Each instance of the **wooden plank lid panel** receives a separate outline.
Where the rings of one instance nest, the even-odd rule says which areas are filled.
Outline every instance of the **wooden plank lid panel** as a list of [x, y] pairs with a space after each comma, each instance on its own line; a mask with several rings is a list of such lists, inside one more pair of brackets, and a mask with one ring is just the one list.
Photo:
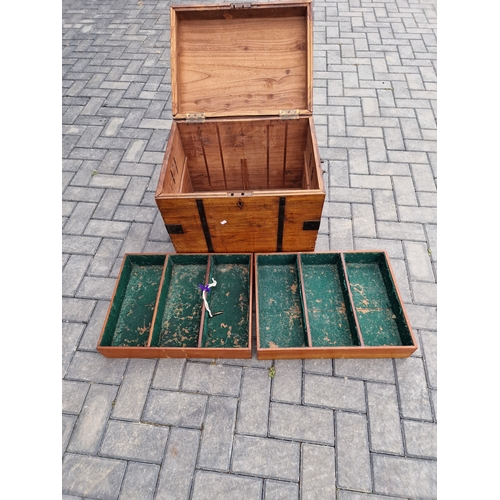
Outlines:
[[279, 115], [280, 110], [299, 110], [299, 114], [312, 114], [312, 23], [310, 2], [292, 3], [284, 2], [276, 4], [253, 4], [245, 8], [231, 8], [229, 4], [214, 6], [172, 6], [171, 11], [171, 40], [172, 94], [173, 116], [177, 119], [185, 118], [187, 113], [204, 113], [205, 117], [244, 116], [266, 116]]

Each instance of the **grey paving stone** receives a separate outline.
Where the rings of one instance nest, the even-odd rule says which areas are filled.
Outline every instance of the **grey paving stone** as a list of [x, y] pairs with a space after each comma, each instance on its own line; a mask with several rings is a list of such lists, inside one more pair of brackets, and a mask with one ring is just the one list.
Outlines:
[[333, 411], [331, 410], [296, 405], [277, 403], [271, 403], [269, 422], [269, 436], [303, 442], [308, 442], [333, 445], [334, 441]]
[[436, 185], [433, 172], [431, 166], [426, 164], [412, 164], [411, 167], [412, 174], [414, 181], [415, 189], [418, 191], [425, 191], [436, 192]]
[[366, 144], [368, 156], [368, 161], [378, 161], [382, 162], [387, 161], [388, 158], [386, 145], [383, 139], [373, 138], [366, 139]]
[[66, 297], [67, 298], [63, 297], [62, 302], [62, 318], [63, 322], [83, 322], [88, 321], [96, 304], [96, 300], [90, 300]]
[[117, 256], [122, 245], [122, 241], [117, 239], [103, 238], [88, 270], [88, 275], [101, 276], [107, 276], [111, 270]]
[[311, 374], [304, 374], [304, 403], [310, 405], [359, 411], [366, 411], [365, 394], [363, 381], [344, 378], [328, 377]]
[[373, 195], [374, 197], [374, 208], [375, 218], [378, 220], [393, 221], [397, 221], [398, 217], [393, 192], [390, 190], [375, 190]]
[[186, 361], [185, 359], [159, 359], [157, 365], [152, 384], [152, 388], [163, 389], [170, 389], [174, 390], [179, 389], [182, 375], [183, 374]]
[[143, 197], [148, 185], [149, 179], [145, 177], [132, 177], [125, 192], [121, 201], [122, 204], [129, 205], [137, 205], [141, 203]]
[[113, 219], [116, 220], [127, 221], [141, 223], [152, 223], [156, 216], [158, 211], [157, 207], [145, 207], [126, 205], [119, 205], [114, 215]]
[[[400, 220], [404, 222], [412, 222], [433, 223], [437, 223], [437, 212], [436, 208], [432, 207], [411, 207], [401, 206], [399, 210]], [[418, 200], [422, 197], [418, 196]]]
[[437, 330], [437, 308], [434, 306], [426, 306], [422, 305], [406, 304], [406, 308], [409, 318], [410, 323], [414, 329], [426, 329]]
[[[368, 165], [367, 154], [365, 149], [350, 149], [348, 153], [349, 159], [349, 172], [352, 174], [360, 174], [364, 175], [369, 173], [368, 169]], [[351, 109], [346, 107], [346, 112], [347, 114], [347, 109]]]
[[79, 414], [81, 410], [89, 389], [89, 383], [63, 380], [62, 383], [62, 411], [68, 413]]
[[412, 242], [404, 242], [405, 251], [409, 269], [410, 271], [410, 279], [417, 281], [425, 281], [434, 282], [435, 279], [426, 243]]
[[135, 500], [139, 499], [144, 500], [152, 500], [154, 493], [160, 467], [158, 465], [133, 462], [129, 462], [127, 468], [120, 493], [120, 500]]
[[62, 251], [71, 254], [75, 254], [94, 255], [101, 241], [101, 238], [97, 237], [78, 236], [68, 235], [62, 235]]
[[353, 250], [353, 241], [352, 222], [350, 219], [334, 218], [330, 218], [329, 224], [330, 232], [330, 250]]
[[80, 495], [101, 500], [117, 500], [127, 463], [123, 461], [91, 456], [79, 455], [67, 453], [63, 459], [62, 470], [62, 489], [63, 493], [73, 495]]
[[120, 384], [122, 380], [123, 374], [128, 360], [124, 359], [108, 359], [99, 353], [76, 351], [66, 373], [66, 378], [98, 383], [111, 384]]
[[383, 162], [373, 161], [369, 161], [369, 167], [370, 173], [374, 175], [395, 176], [411, 176], [411, 171], [409, 165], [405, 163]]
[[106, 188], [118, 190], [123, 190], [127, 188], [130, 181], [130, 176], [111, 175], [100, 173], [98, 175], [94, 175], [89, 185], [92, 187]]
[[122, 198], [124, 191], [117, 189], [106, 189], [105, 192], [96, 209], [93, 216], [94, 219], [111, 219], [115, 212]]
[[62, 198], [63, 200], [67, 200], [75, 202], [93, 202], [98, 203], [103, 195], [104, 191], [103, 189], [74, 186], [69, 185], [64, 191]]
[[144, 422], [178, 426], [200, 428], [204, 419], [206, 405], [208, 396], [196, 394], [190, 394], [179, 392], [172, 392], [160, 390], [150, 390], [144, 411], [143, 418]]
[[332, 359], [304, 359], [304, 372], [314, 373], [324, 375], [332, 375]]
[[404, 436], [405, 438], [406, 448], [408, 456], [431, 458], [437, 458], [437, 425], [434, 423], [422, 422], [407, 420], [403, 420]]
[[206, 469], [214, 469], [222, 471], [228, 471], [229, 469], [231, 450], [236, 417], [236, 412], [238, 400], [234, 398], [215, 396], [210, 396], [208, 402], [197, 465], [198, 467]]
[[299, 478], [300, 446], [299, 443], [266, 438], [235, 435], [234, 439], [231, 471], [236, 473], [297, 482]]
[[384, 133], [385, 143], [388, 150], [405, 150], [405, 142], [403, 141], [403, 137], [400, 128], [384, 128]]
[[337, 412], [336, 417], [336, 447], [338, 466], [337, 484], [339, 488], [345, 488], [368, 492], [372, 491], [372, 482], [368, 441], [368, 437], [366, 416], [358, 414], [342, 412]]
[[352, 208], [354, 235], [356, 237], [376, 237], [376, 231], [374, 211], [372, 206], [367, 204], [353, 204]]
[[286, 482], [282, 481], [270, 480], [264, 480], [264, 500], [294, 500], [299, 498], [299, 487], [297, 483]]
[[433, 500], [437, 498], [437, 469], [435, 461], [421, 460], [380, 455], [373, 455], [374, 491], [377, 493], [395, 496], [400, 496], [417, 500]]
[[238, 396], [240, 391], [241, 374], [242, 372], [241, 368], [219, 364], [205, 364], [188, 362], [186, 366], [185, 372], [182, 384], [182, 390], [198, 392], [219, 395]]
[[76, 416], [63, 414], [62, 417], [62, 456], [65, 452], [73, 430], [75, 422], [77, 418]]
[[72, 452], [83, 453], [96, 454], [112, 407], [112, 403], [117, 394], [117, 388], [113, 386], [101, 384], [92, 384], [86, 397], [85, 402], [79, 417], [74, 431], [68, 446], [68, 451]]
[[415, 188], [411, 177], [402, 177], [394, 176], [392, 180], [393, 181], [395, 197], [396, 197], [396, 203], [399, 205], [406, 205], [417, 206], [418, 203], [415, 192]]
[[78, 288], [91, 261], [91, 256], [79, 255], [74, 254], [70, 256], [62, 274], [62, 295], [73, 296]]
[[364, 203], [372, 203], [372, 198], [370, 189], [352, 188], [334, 187], [329, 190], [330, 201], [339, 202], [346, 202], [351, 203], [355, 202]]
[[72, 323], [66, 323], [62, 322], [62, 376], [64, 376], [77, 348], [79, 340], [81, 337], [84, 326], [82, 324]]
[[277, 360], [274, 362], [275, 374], [273, 378], [272, 389], [272, 400], [284, 402], [299, 403], [301, 402], [301, 386], [300, 382], [302, 379], [302, 360]]
[[86, 227], [97, 205], [96, 203], [91, 203], [79, 202], [73, 211], [71, 215], [65, 225], [64, 229], [64, 233], [67, 234], [81, 235]]
[[401, 410], [401, 416], [404, 418], [412, 418], [432, 421], [432, 415], [427, 384], [424, 371], [423, 360], [420, 358], [409, 357], [411, 358], [399, 359], [396, 360], [396, 369]]
[[302, 444], [302, 450], [301, 473], [301, 500], [336, 500], [335, 452], [333, 447], [308, 444]]
[[403, 249], [401, 241], [393, 240], [387, 240], [379, 238], [375, 239], [367, 238], [355, 238], [354, 243], [354, 249], [359, 250], [377, 250], [384, 249], [388, 254], [390, 259], [404, 259]]
[[[351, 183], [351, 187], [355, 188], [376, 189], [392, 189], [391, 179], [387, 176], [375, 175], [364, 175], [352, 174], [350, 177]], [[371, 197], [370, 202], [371, 204]]]
[[125, 238], [130, 227], [130, 223], [126, 222], [103, 220], [91, 220], [88, 224], [85, 231], [85, 235], [93, 236], [97, 236], [122, 239]]
[[196, 459], [198, 451], [200, 438], [200, 431], [191, 429], [184, 429], [175, 427], [171, 429], [163, 462], [161, 467], [157, 493], [156, 494], [155, 500], [177, 499], [187, 499], [191, 488], [192, 477], [194, 472]]
[[82, 281], [76, 293], [76, 297], [85, 298], [111, 300], [114, 289], [116, 284], [116, 280], [112, 278], [96, 277], [85, 276]]
[[401, 430], [401, 424], [397, 397], [397, 393], [395, 385], [391, 385], [375, 383], [367, 383], [368, 414], [369, 418], [368, 422], [370, 434], [371, 450], [375, 452], [385, 452], [403, 455], [404, 451]]
[[245, 367], [243, 371], [242, 385], [236, 427], [236, 431], [241, 434], [249, 434], [254, 435], [267, 436], [270, 394], [271, 380], [268, 370], [249, 367]]
[[437, 286], [435, 283], [413, 282], [411, 284], [415, 304], [428, 305], [437, 305]]
[[389, 222], [379, 221], [377, 224], [378, 237], [382, 238], [403, 240], [426, 241], [425, 233], [422, 224], [405, 222]]
[[349, 169], [347, 161], [335, 160], [329, 160], [329, 185], [333, 187], [334, 186], [342, 186], [349, 187]]
[[136, 421], [140, 420], [147, 396], [156, 364], [156, 360], [152, 359], [130, 359], [112, 412], [112, 417], [125, 420], [132, 420]]
[[96, 304], [92, 313], [79, 344], [79, 350], [86, 350], [96, 352], [96, 349], [104, 323], [109, 306], [110, 301], [100, 300]]
[[193, 487], [192, 500], [210, 500], [214, 499], [235, 500], [261, 500], [262, 480], [258, 478], [224, 474], [199, 470], [195, 474]]
[[128, 233], [124, 241], [118, 256], [122, 257], [126, 253], [138, 253], [142, 252], [150, 231], [152, 225], [138, 222], [132, 222]]
[[161, 464], [164, 455], [169, 429], [163, 427], [139, 423], [110, 420], [100, 448], [100, 455], [129, 460], [137, 460]]

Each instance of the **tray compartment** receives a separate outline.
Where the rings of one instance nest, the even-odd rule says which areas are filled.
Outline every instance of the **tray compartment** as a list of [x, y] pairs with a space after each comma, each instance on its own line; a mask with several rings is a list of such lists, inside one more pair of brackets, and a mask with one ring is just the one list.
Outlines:
[[388, 262], [383, 252], [355, 252], [344, 254], [345, 264], [354, 306], [363, 341], [366, 346], [410, 346], [414, 344], [397, 291]]
[[119, 278], [116, 284], [113, 300], [109, 310], [105, 329], [103, 330], [100, 342], [101, 346], [147, 346], [159, 287], [165, 261], [165, 255], [127, 254], [124, 258]]
[[300, 275], [298, 268], [298, 258], [296, 254], [269, 254], [267, 255], [258, 255], [256, 269], [258, 292], [258, 348], [263, 349], [302, 348], [308, 346], [308, 340], [306, 324], [304, 319]]
[[350, 346], [360, 346], [361, 344], [357, 331], [346, 282], [340, 253], [333, 253], [329, 254], [303, 254], [299, 255], [302, 265], [303, 282], [307, 306], [307, 312], [313, 347]]
[[153, 329], [151, 347], [197, 347], [199, 335], [203, 303], [201, 296], [201, 291], [198, 285], [205, 283], [207, 273], [208, 255], [169, 255], [166, 265], [163, 284], [160, 293], [156, 319]]
[[206, 283], [211, 283], [213, 278], [217, 283], [206, 296], [212, 315], [222, 311], [222, 314], [211, 317], [205, 309], [201, 344], [202, 348], [249, 348], [249, 334], [251, 322], [251, 272], [252, 264], [251, 255], [239, 254], [210, 256], [210, 276]]

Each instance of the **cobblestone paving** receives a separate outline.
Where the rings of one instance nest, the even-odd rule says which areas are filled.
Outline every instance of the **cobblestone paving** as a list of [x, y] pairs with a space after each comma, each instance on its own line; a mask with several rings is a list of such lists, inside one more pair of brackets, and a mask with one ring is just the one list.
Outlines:
[[[257, 361], [253, 360], [177, 360], [106, 359], [95, 350], [124, 252], [174, 252], [154, 202], [154, 194], [171, 121], [169, 0], [63, 0], [62, 61], [63, 183], [62, 316], [62, 483], [64, 499], [157, 499], [287, 499], [349, 500], [436, 499], [436, 457], [437, 396], [436, 333], [436, 0], [314, 1], [314, 118], [328, 190], [316, 250], [387, 249], [420, 347], [409, 359]], [[269, 377], [269, 367], [275, 367], [275, 377]]]

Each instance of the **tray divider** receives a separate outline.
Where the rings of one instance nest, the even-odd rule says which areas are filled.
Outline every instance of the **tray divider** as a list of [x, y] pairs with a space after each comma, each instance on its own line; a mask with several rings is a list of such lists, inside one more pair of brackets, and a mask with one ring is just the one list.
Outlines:
[[341, 259], [343, 276], [346, 287], [348, 294], [350, 304], [354, 319], [357, 331], [357, 334], [360, 341], [361, 347], [365, 346], [364, 340], [362, 334], [358, 319], [354, 302], [352, 294], [349, 280], [347, 270], [347, 268], [344, 256], [344, 252], [341, 252], [340, 255]]
[[306, 297], [303, 277], [301, 256], [300, 252], [297, 256], [297, 260], [298, 276], [300, 283], [300, 293], [302, 305], [302, 310], [304, 321], [306, 328], [308, 346], [309, 348], [313, 347], [312, 340], [311, 332], [309, 323]]
[[[203, 336], [206, 312], [206, 308], [203, 299], [202, 302], [202, 309], [200, 323], [200, 327], [198, 337], [198, 348], [202, 347]], [[207, 268], [205, 277], [205, 281], [204, 285], [208, 284], [211, 268], [212, 256], [207, 255]]]
[[168, 262], [169, 262], [169, 256], [170, 255], [166, 254], [164, 263], [161, 277], [158, 289], [155, 305], [152, 318], [151, 325], [147, 342], [146, 347], [156, 347], [151, 345], [154, 328], [156, 321], [157, 313], [159, 306], [161, 291], [163, 287], [164, 280]]

